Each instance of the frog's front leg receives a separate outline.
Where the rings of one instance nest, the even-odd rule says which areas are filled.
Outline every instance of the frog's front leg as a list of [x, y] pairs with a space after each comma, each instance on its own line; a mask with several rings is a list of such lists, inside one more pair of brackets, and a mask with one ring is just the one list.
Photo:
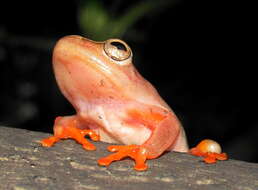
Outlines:
[[[102, 158], [98, 160], [99, 165], [107, 166], [114, 161], [120, 160], [126, 157], [129, 157], [135, 160], [135, 165], [134, 169], [141, 171], [146, 170], [148, 166], [144, 163], [148, 159], [153, 159], [158, 157], [164, 152], [176, 144], [177, 148], [181, 142], [176, 141], [178, 140], [180, 134], [181, 124], [173, 113], [169, 112], [165, 115], [154, 113], [147, 113], [147, 116], [145, 115], [146, 113], [134, 114], [134, 121], [139, 122], [149, 127], [152, 131], [151, 135], [147, 141], [141, 145], [117, 145], [109, 146], [108, 150], [114, 153], [106, 157]], [[188, 150], [187, 147], [181, 147], [186, 151]]]
[[74, 115], [75, 116], [56, 117], [54, 124], [54, 135], [42, 140], [41, 141], [42, 146], [50, 147], [54, 145], [54, 144], [62, 139], [73, 139], [79, 143], [80, 144], [82, 144], [84, 149], [89, 150], [94, 150], [96, 149], [94, 145], [89, 142], [88, 141], [85, 137], [87, 134], [92, 140], [97, 141], [99, 140], [99, 136], [94, 132], [92, 130], [86, 129], [79, 129], [80, 123], [78, 116]]

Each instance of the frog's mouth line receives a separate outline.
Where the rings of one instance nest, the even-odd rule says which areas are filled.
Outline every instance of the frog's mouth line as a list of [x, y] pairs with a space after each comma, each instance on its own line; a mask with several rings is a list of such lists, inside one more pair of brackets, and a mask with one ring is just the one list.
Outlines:
[[[70, 60], [73, 60], [73, 56], [76, 59], [81, 60], [82, 63], [86, 65], [90, 65], [92, 68], [97, 69], [98, 69], [99, 72], [104, 73], [112, 74], [109, 67], [108, 68], [106, 64], [104, 64], [105, 62], [96, 57], [94, 54], [89, 51], [84, 51], [85, 47], [81, 47], [80, 44], [76, 44], [69, 42], [65, 42], [67, 43], [62, 51], [64, 52], [63, 54], [69, 57], [71, 57]], [[103, 48], [103, 52], [100, 53], [104, 53], [104, 49]], [[69, 52], [68, 54], [66, 53]]]
[[[114, 90], [121, 93], [124, 91], [120, 88], [124, 88], [116, 79], [118, 78], [117, 74], [112, 72], [103, 62], [102, 60], [97, 58], [90, 52], [85, 52], [81, 50], [77, 51], [77, 50], [81, 48], [77, 48], [76, 52], [73, 48], [70, 52], [68, 48], [61, 51], [63, 52], [59, 52], [55, 58], [56, 65], [56, 67], [58, 63], [58, 67], [62, 67], [62, 72], [61, 73], [66, 73], [66, 80], [71, 80], [71, 84], [72, 83], [76, 86], [77, 86], [77, 89], [83, 88], [85, 87], [81, 85], [77, 85], [76, 81], [73, 76], [76, 76], [77, 74], [76, 70], [72, 69], [77, 65], [84, 69], [88, 70], [90, 74], [92, 72], [94, 77], [94, 72], [100, 75], [96, 78], [96, 84], [98, 84], [103, 87], [103, 81], [108, 84], [110, 84], [111, 85], [106, 85], [105, 88]], [[60, 75], [60, 68], [55, 70], [59, 73], [59, 74], [56, 74], [56, 76]], [[85, 75], [85, 83], [87, 83], [87, 75]], [[68, 94], [69, 90], [65, 89], [66, 93]], [[61, 88], [66, 88], [62, 85], [63, 87]], [[71, 94], [67, 96], [72, 96]], [[80, 67], [79, 70], [81, 70]]]

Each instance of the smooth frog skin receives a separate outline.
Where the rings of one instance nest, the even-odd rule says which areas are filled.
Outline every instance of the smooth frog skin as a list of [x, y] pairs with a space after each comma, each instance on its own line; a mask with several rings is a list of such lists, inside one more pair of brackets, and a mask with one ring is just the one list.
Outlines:
[[159, 95], [153, 86], [140, 75], [132, 64], [132, 52], [129, 46], [123, 41], [116, 39], [111, 39], [104, 42], [95, 42], [79, 36], [66, 36], [58, 41], [54, 49], [53, 58], [53, 64], [55, 76], [58, 84], [63, 94], [73, 106], [76, 111], [76, 115], [61, 117], [57, 117], [54, 126], [54, 136], [41, 140], [42, 146], [51, 146], [61, 139], [71, 138], [82, 144], [85, 149], [90, 150], [95, 150], [95, 146], [83, 137], [88, 134], [92, 140], [98, 140], [110, 143], [124, 144], [109, 146], [108, 150], [115, 153], [101, 159], [97, 162], [101, 165], [107, 166], [112, 162], [126, 157], [130, 157], [136, 161], [135, 170], [146, 170], [147, 166], [145, 163], [146, 159], [151, 159], [156, 158], [166, 151], [172, 150], [182, 152], [188, 152], [188, 147], [186, 137], [183, 128], [175, 114]]

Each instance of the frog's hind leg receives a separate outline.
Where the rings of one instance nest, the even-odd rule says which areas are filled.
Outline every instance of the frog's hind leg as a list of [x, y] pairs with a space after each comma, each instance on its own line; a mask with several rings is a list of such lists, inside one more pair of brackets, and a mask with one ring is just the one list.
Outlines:
[[146, 159], [153, 159], [159, 156], [170, 147], [175, 143], [180, 133], [181, 125], [178, 119], [173, 113], [165, 111], [159, 108], [151, 107], [153, 108], [146, 111], [131, 110], [129, 114], [133, 120], [128, 122], [139, 123], [146, 125], [144, 126], [149, 126], [152, 131], [152, 133], [148, 140], [141, 145], [117, 145], [109, 146], [108, 150], [115, 153], [112, 154], [98, 160], [99, 165], [106, 166], [110, 164], [114, 161], [120, 160], [126, 157], [129, 157], [135, 160], [135, 169], [140, 171], [147, 170]]
[[76, 116], [66, 116], [64, 117], [58, 117], [55, 119], [54, 126], [54, 135], [42, 140], [41, 141], [42, 146], [50, 147], [54, 145], [54, 144], [62, 139], [73, 139], [79, 143], [80, 144], [82, 144], [84, 149], [89, 150], [94, 150], [96, 149], [94, 145], [89, 142], [88, 141], [85, 137], [87, 134], [92, 140], [97, 141], [99, 140], [99, 136], [94, 132], [92, 130], [86, 129], [80, 129], [79, 127], [80, 123], [78, 117]]

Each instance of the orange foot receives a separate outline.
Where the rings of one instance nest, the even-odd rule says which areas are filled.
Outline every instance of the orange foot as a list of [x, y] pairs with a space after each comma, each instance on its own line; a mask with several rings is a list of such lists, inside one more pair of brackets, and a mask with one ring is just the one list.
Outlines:
[[207, 139], [202, 141], [194, 148], [190, 149], [189, 153], [195, 156], [197, 156], [204, 157], [203, 161], [206, 163], [210, 164], [218, 162], [216, 161], [218, 160], [227, 160], [228, 158], [227, 154], [225, 153], [221, 153], [221, 149], [220, 145], [216, 142], [212, 140]]
[[49, 147], [53, 146], [54, 144], [62, 139], [73, 139], [79, 143], [82, 144], [84, 149], [89, 150], [94, 150], [96, 149], [95, 146], [86, 140], [85, 137], [87, 135], [94, 141], [99, 141], [99, 135], [97, 135], [94, 131], [86, 129], [79, 129], [76, 127], [77, 121], [76, 119], [66, 119], [66, 121], [64, 122], [58, 122], [63, 119], [61, 118], [63, 117], [57, 117], [54, 128], [54, 136], [51, 136], [45, 139], [41, 140], [41, 142], [40, 142], [42, 146]]
[[147, 149], [139, 145], [112, 145], [114, 146], [109, 146], [108, 149], [111, 152], [117, 152], [106, 157], [99, 159], [98, 162], [99, 165], [106, 166], [110, 165], [113, 161], [117, 161], [122, 159], [126, 157], [129, 157], [135, 160], [135, 165], [134, 169], [139, 171], [143, 171], [147, 169], [147, 164], [146, 166], [145, 162], [147, 158]]

